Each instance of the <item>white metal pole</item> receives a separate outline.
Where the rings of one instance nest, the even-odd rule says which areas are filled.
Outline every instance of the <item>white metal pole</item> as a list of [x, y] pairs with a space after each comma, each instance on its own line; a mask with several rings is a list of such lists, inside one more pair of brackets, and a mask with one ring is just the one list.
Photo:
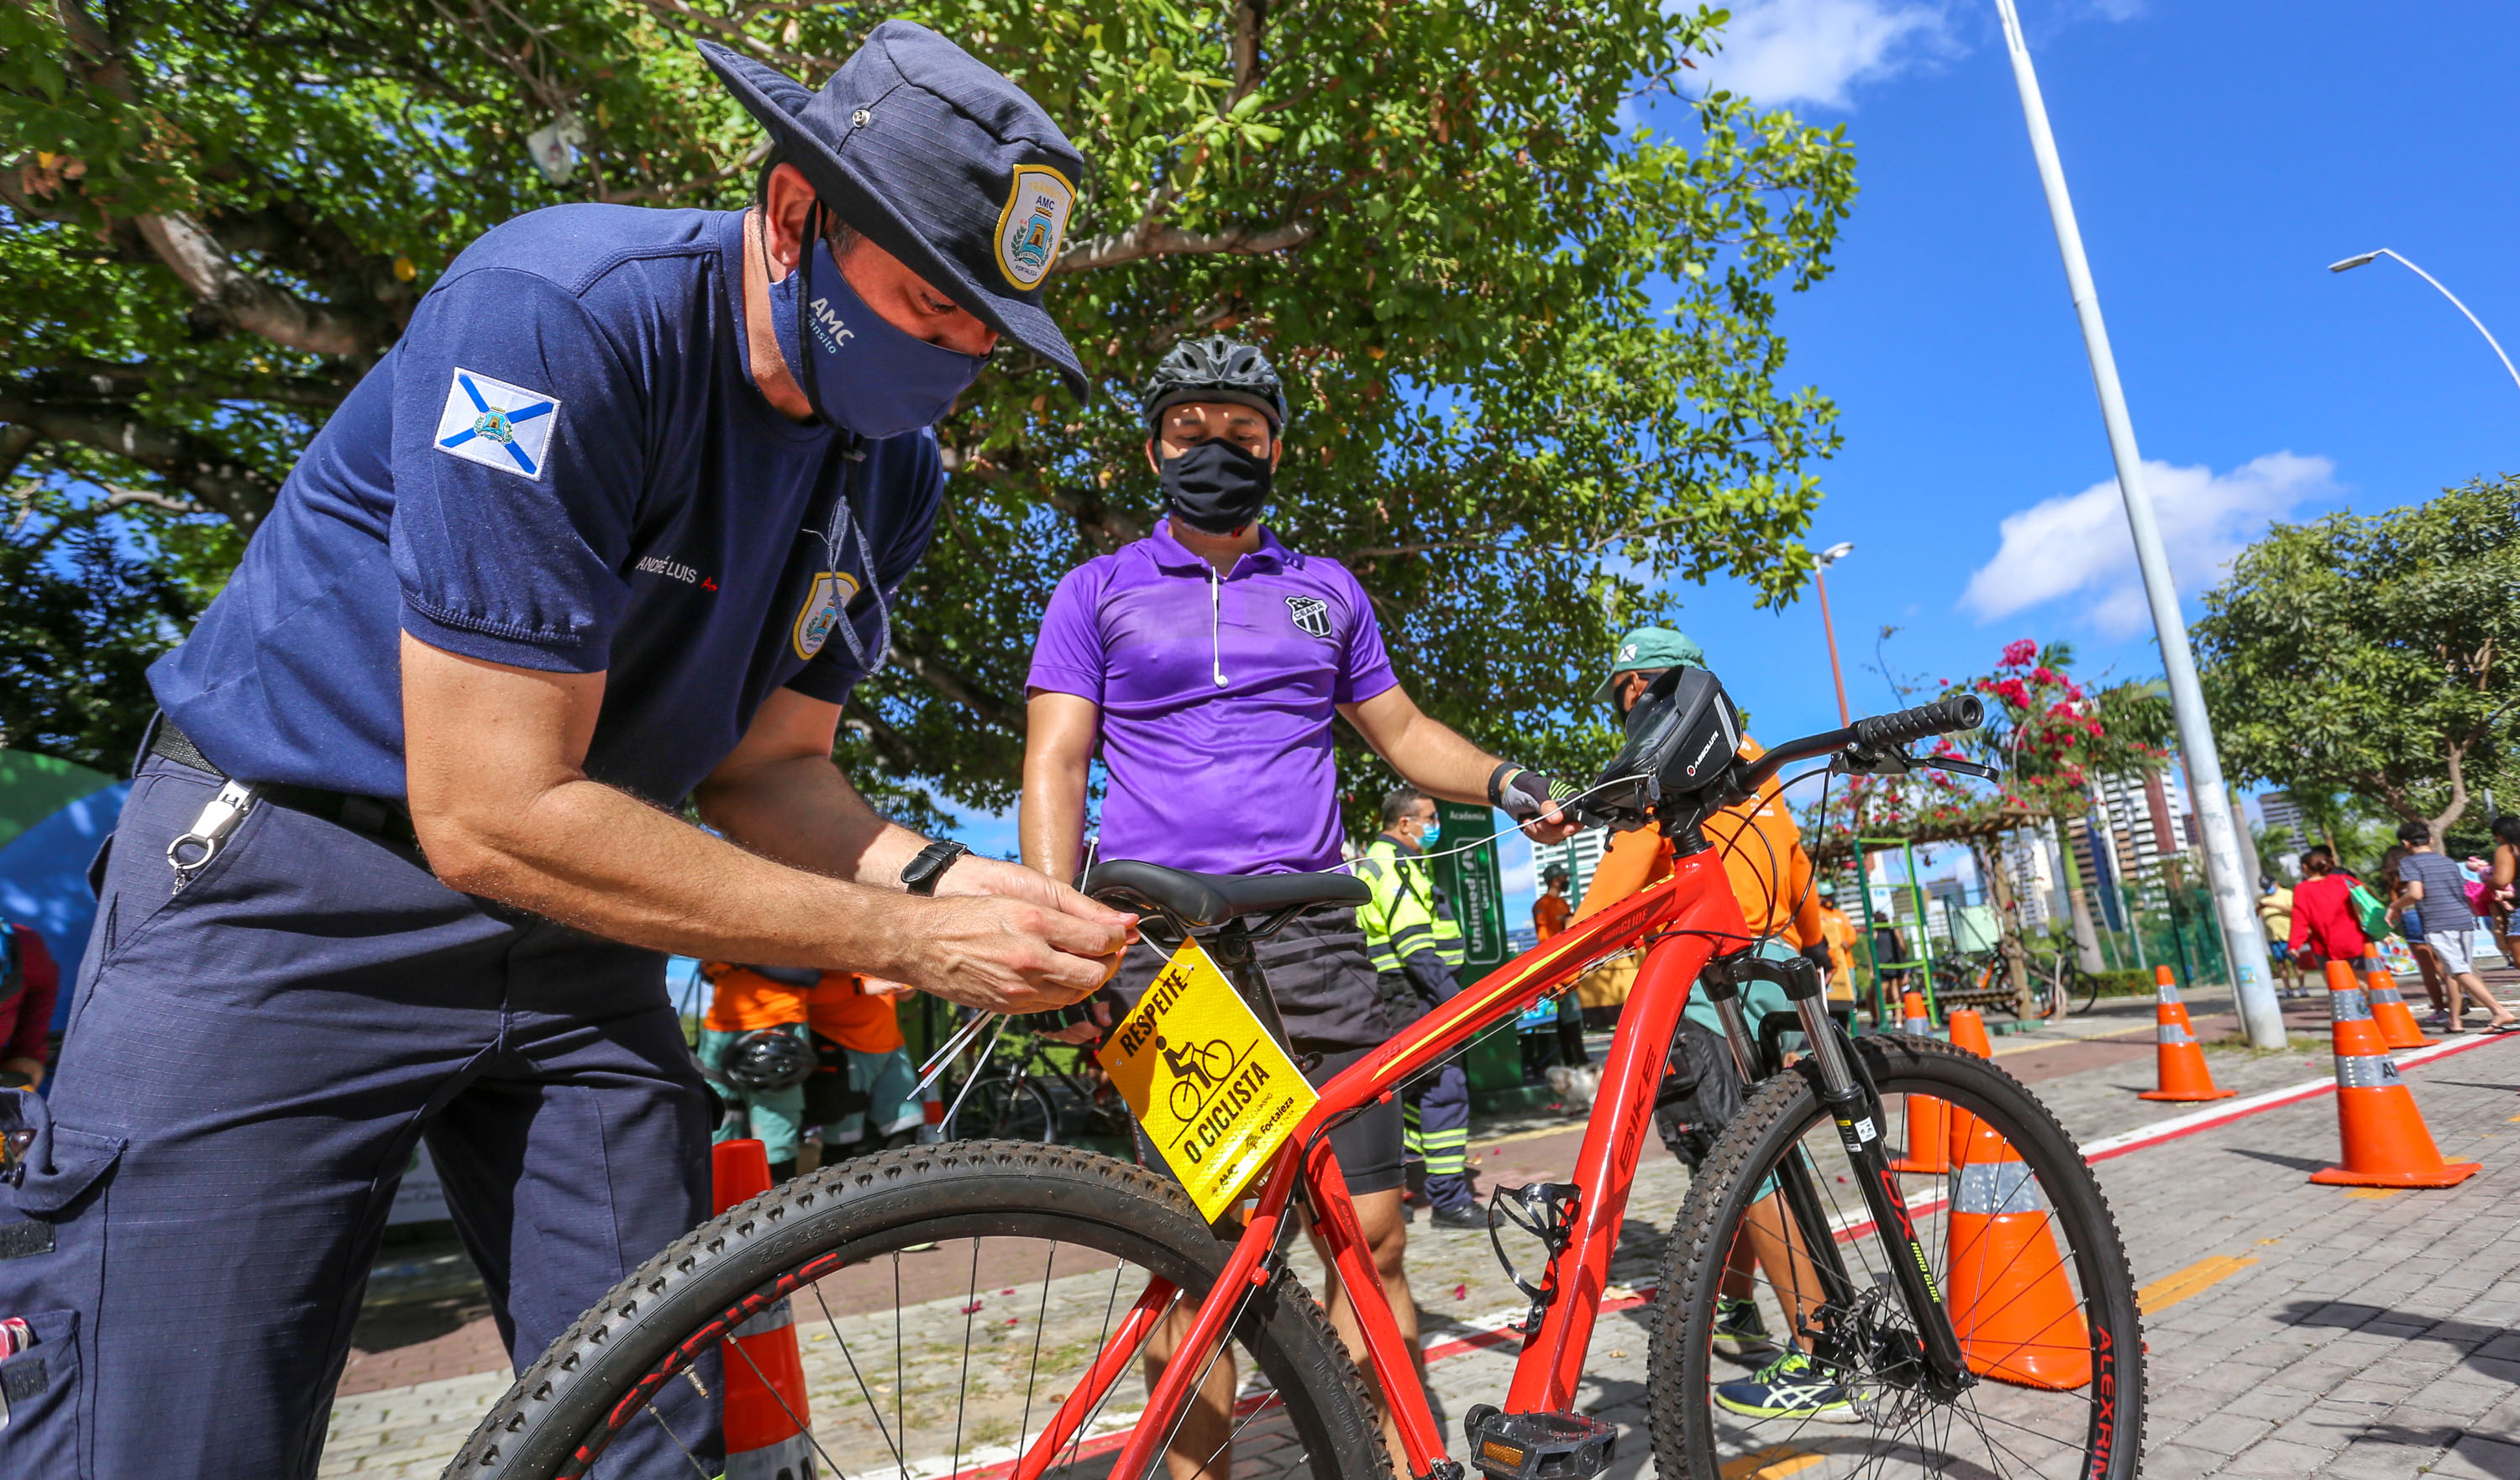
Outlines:
[[2330, 264], [2330, 272], [2348, 271], [2382, 256], [2397, 260], [2433, 287], [2453, 304], [2483, 336], [2516, 384], [2520, 384], [2520, 373], [2498, 342], [2478, 317], [2461, 300], [2437, 279], [2408, 258], [2392, 249], [2384, 247]]
[[2077, 223], [2042, 97], [2012, 0], [1997, 0], [2030, 136], [2088, 354], [2165, 670], [2182, 752], [2186, 757], [2208, 856], [2208, 874], [2219, 919], [2230, 946], [2233, 986], [2244, 1030], [2253, 1047], [2279, 1048], [2287, 1041], [2280, 1007], [2273, 993], [2266, 945], [2253, 903], [2241, 887], [2236, 827], [2175, 586], [2144, 480], [2143, 471]]

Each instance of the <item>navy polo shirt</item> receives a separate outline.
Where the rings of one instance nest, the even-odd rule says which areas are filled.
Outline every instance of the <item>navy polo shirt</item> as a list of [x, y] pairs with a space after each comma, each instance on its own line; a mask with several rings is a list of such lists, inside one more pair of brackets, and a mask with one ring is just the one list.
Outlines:
[[480, 237], [423, 300], [401, 340], [360, 382], [301, 457], [227, 587], [186, 642], [149, 670], [158, 702], [209, 759], [234, 777], [400, 799], [406, 793], [397, 638], [403, 631], [436, 649], [517, 667], [608, 675], [586, 773], [657, 802], [678, 803], [734, 748], [766, 695], [783, 687], [836, 703], [866, 672], [835, 626], [844, 612], [870, 661], [879, 655], [873, 583], [889, 597], [925, 550], [942, 494], [942, 465], [930, 431], [869, 442], [824, 424], [801, 425], [773, 410], [749, 380], [742, 324], [741, 213], [572, 204], [527, 213]]

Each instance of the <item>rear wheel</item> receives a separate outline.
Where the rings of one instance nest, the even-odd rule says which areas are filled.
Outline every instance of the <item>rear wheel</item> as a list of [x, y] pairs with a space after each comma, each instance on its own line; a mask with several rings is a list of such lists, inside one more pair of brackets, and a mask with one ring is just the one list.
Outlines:
[[[1656, 1472], [1695, 1480], [1762, 1473], [1828, 1477], [2076, 1477], [2080, 1480], [2135, 1480], [2142, 1445], [2142, 1336], [2122, 1242], [2095, 1182], [2071, 1140], [2036, 1099], [1994, 1064], [1935, 1041], [1892, 1035], [1861, 1039], [1858, 1051], [1882, 1097], [1883, 1132], [1894, 1148], [1934, 1130], [1918, 1112], [1930, 1097], [1964, 1133], [1950, 1138], [1950, 1179], [1909, 1179], [1905, 1196], [1933, 1279], [1978, 1381], [1948, 1398], [1926, 1392], [1916, 1330], [1889, 1272], [1907, 1242], [1876, 1233], [1833, 1124], [1801, 1073], [1786, 1071], [1756, 1089], [1692, 1179], [1657, 1290], [1649, 1381]], [[1975, 1116], [1994, 1137], [1966, 1133]]]
[[[762, 1369], [742, 1346], [788, 1313], [802, 1360], [807, 1439], [797, 1446], [797, 1479], [888, 1472], [970, 1480], [1008, 1475], [1155, 1280], [1180, 1288], [1184, 1310], [1207, 1292], [1229, 1252], [1176, 1186], [1125, 1162], [1055, 1146], [977, 1142], [885, 1152], [790, 1181], [693, 1232], [643, 1266], [551, 1347], [480, 1422], [445, 1475], [518, 1480], [582, 1475], [613, 1447], [646, 1457], [636, 1474], [715, 1479], [723, 1468], [712, 1399], [730, 1369]], [[1232, 1333], [1240, 1386], [1224, 1428], [1235, 1455], [1269, 1454], [1268, 1473], [1319, 1480], [1388, 1477], [1388, 1460], [1366, 1390], [1318, 1306], [1284, 1271], [1247, 1295]], [[1102, 1477], [1148, 1396], [1140, 1363], [1131, 1363], [1046, 1473], [1055, 1477]]]
[[1058, 1141], [1058, 1120], [1050, 1099], [1031, 1078], [990, 1070], [971, 1085], [944, 1132], [946, 1140], [1000, 1140], [1049, 1143]]

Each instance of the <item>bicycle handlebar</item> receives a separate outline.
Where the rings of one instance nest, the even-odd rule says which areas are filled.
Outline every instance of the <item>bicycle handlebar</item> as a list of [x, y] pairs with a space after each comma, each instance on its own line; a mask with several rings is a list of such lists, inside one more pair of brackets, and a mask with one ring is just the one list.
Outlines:
[[1974, 695], [1957, 695], [1926, 705], [1858, 720], [1846, 728], [1786, 741], [1767, 751], [1744, 775], [1744, 789], [1754, 791], [1787, 763], [1831, 754], [1851, 748], [1888, 749], [1924, 737], [1976, 728], [1984, 719], [1984, 703]]

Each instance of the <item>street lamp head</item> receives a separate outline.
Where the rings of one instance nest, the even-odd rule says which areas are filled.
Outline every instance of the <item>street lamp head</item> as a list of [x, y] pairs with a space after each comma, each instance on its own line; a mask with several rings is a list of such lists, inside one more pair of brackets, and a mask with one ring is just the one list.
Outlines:
[[1851, 554], [1855, 547], [1852, 542], [1840, 542], [1820, 553], [1816, 558], [1816, 564], [1821, 567], [1825, 567]]
[[2364, 265], [2376, 259], [2384, 249], [2361, 253], [2330, 264], [2328, 270], [2332, 273], [2339, 273]]

